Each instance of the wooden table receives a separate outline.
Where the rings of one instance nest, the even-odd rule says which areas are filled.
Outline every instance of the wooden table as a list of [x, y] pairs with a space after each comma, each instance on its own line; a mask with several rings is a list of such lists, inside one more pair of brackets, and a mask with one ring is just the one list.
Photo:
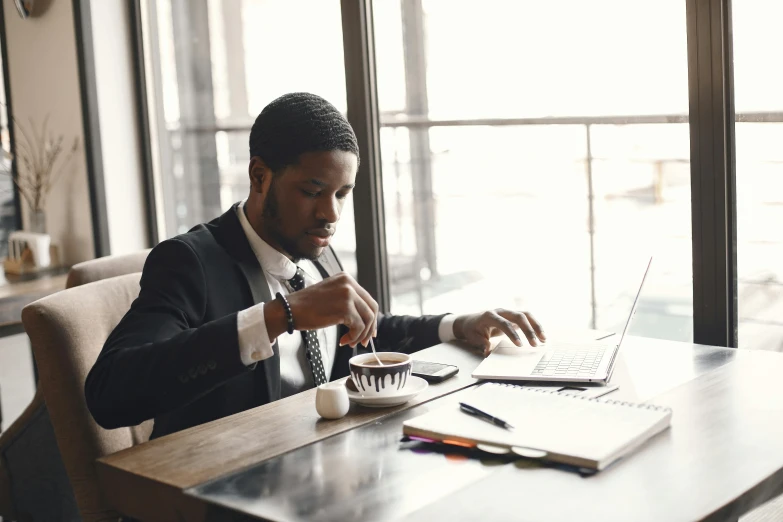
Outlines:
[[68, 269], [63, 268], [36, 274], [20, 275], [5, 274], [0, 267], [0, 336], [21, 332], [21, 311], [26, 305], [55, 292], [65, 289]]
[[459, 376], [431, 387], [409, 405], [386, 410], [355, 409], [339, 421], [320, 421], [314, 411], [312, 391], [150, 442], [99, 460], [97, 469], [108, 500], [123, 513], [144, 520], [465, 520], [684, 520], [735, 518], [783, 491], [783, 403], [776, 385], [783, 372], [783, 354], [735, 350], [631, 337], [621, 350], [612, 383], [621, 387], [611, 395], [615, 399], [650, 402], [674, 408], [673, 426], [631, 457], [588, 479], [529, 461], [499, 462], [415, 452], [400, 445], [401, 421], [457, 398], [460, 390], [474, 383], [469, 375], [480, 359], [457, 344], [446, 343], [417, 354], [422, 359], [459, 364]]

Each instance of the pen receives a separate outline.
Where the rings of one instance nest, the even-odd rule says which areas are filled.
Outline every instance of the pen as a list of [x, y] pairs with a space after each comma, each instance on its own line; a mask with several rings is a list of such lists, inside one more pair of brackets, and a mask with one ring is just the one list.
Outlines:
[[507, 429], [512, 430], [515, 428], [505, 421], [501, 419], [472, 406], [462, 402], [460, 402], [460, 407], [462, 411], [468, 414], [481, 418], [498, 426]]

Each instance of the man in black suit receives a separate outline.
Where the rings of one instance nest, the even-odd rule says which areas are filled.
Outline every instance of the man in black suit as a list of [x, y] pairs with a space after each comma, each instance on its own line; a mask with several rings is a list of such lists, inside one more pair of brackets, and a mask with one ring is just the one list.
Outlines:
[[382, 315], [375, 300], [344, 271], [329, 244], [345, 200], [354, 187], [359, 160], [358, 142], [348, 122], [331, 104], [312, 94], [292, 93], [271, 102], [258, 117], [250, 133], [249, 197], [216, 219], [157, 245], [150, 254], [143, 269], [138, 298], [107, 340], [85, 383], [86, 402], [95, 420], [106, 429], [132, 425], [155, 418], [153, 438], [249, 409], [348, 374], [349, 347], [366, 346], [372, 336], [379, 350], [411, 352], [457, 338], [488, 350], [490, 337], [504, 333], [519, 344], [519, 328], [533, 345], [545, 335], [530, 314], [501, 310], [461, 316], [447, 315], [415, 317]]

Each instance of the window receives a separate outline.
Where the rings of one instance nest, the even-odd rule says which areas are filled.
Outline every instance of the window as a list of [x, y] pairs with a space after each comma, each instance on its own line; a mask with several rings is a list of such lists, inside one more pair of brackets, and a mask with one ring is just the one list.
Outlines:
[[[714, 296], [736, 297], [723, 256], [734, 259], [733, 229], [721, 218], [727, 210], [711, 194], [730, 186], [722, 162], [710, 163], [727, 138], [721, 122], [733, 92], [716, 71], [722, 71], [728, 14], [712, 4], [671, 0], [643, 4], [621, 0], [556, 0], [552, 2], [489, 0], [480, 5], [446, 0], [372, 0], [377, 97], [379, 101], [385, 246], [377, 247], [376, 216], [359, 216], [362, 252], [370, 265], [386, 252], [393, 313], [465, 312], [496, 306], [533, 310], [550, 329], [590, 327], [617, 331], [624, 323], [649, 254], [655, 257], [631, 334], [685, 341], [697, 342], [733, 343], [733, 308]], [[285, 91], [304, 90], [318, 93], [346, 111], [346, 70], [357, 122], [374, 118], [372, 83], [358, 80], [374, 67], [366, 47], [362, 4], [336, 0], [140, 0], [160, 235], [171, 236], [212, 218], [247, 194], [247, 135], [254, 118], [264, 105]], [[780, 47], [773, 24], [782, 13], [774, 0], [750, 0], [734, 5], [739, 306], [741, 345], [755, 347], [778, 346], [782, 329], [776, 318], [782, 236], [776, 233], [778, 134], [782, 134], [781, 77], [763, 56]], [[349, 200], [334, 244], [350, 272], [356, 272], [353, 204]], [[368, 289], [386, 298], [385, 275], [363, 273]], [[364, 52], [343, 54], [341, 14], [355, 23], [344, 36]], [[691, 166], [689, 124], [700, 154]], [[688, 53], [700, 57], [689, 78]], [[703, 262], [693, 272], [693, 249]], [[691, 175], [701, 191], [691, 194]], [[700, 234], [692, 239], [692, 217]], [[699, 299], [695, 317], [693, 294]]]
[[[346, 103], [340, 8], [339, 0], [291, 0], [276, 2], [256, 0], [142, 0], [143, 26], [153, 139], [153, 158], [162, 238], [185, 232], [196, 224], [215, 218], [237, 201], [244, 199], [248, 191], [248, 136], [254, 119], [267, 103], [287, 92], [306, 91], [321, 95], [344, 112]], [[356, 273], [353, 204], [348, 198], [333, 245], [348, 271]]]
[[778, 28], [783, 16], [783, 4], [774, 0], [745, 0], [733, 3], [734, 65], [736, 125], [737, 233], [739, 330], [739, 347], [783, 351], [783, 231], [780, 225], [783, 221], [783, 108], [783, 72], [774, 62], [783, 47], [783, 35]]
[[534, 310], [548, 327], [619, 329], [626, 319], [650, 252], [656, 255], [631, 333], [687, 341], [692, 339], [692, 285], [686, 15], [684, 2], [672, 0], [642, 4], [622, 0], [488, 1], [478, 5], [441, 0], [373, 0], [381, 131], [386, 234], [393, 313], [467, 312], [497, 306]]
[[12, 176], [12, 158], [10, 154], [11, 148], [7, 101], [5, 92], [6, 80], [4, 76], [6, 72], [5, 65], [2, 60], [5, 54], [4, 52], [0, 54], [0, 257], [5, 257], [8, 252], [8, 237], [11, 232], [17, 229], [17, 207], [14, 193], [15, 189]]

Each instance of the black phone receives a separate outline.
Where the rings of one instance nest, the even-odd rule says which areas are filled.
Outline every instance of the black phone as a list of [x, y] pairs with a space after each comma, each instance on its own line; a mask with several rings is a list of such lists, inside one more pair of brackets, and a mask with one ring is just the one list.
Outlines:
[[458, 373], [459, 369], [457, 366], [439, 363], [416, 360], [412, 360], [412, 375], [417, 376], [434, 383], [440, 382]]

